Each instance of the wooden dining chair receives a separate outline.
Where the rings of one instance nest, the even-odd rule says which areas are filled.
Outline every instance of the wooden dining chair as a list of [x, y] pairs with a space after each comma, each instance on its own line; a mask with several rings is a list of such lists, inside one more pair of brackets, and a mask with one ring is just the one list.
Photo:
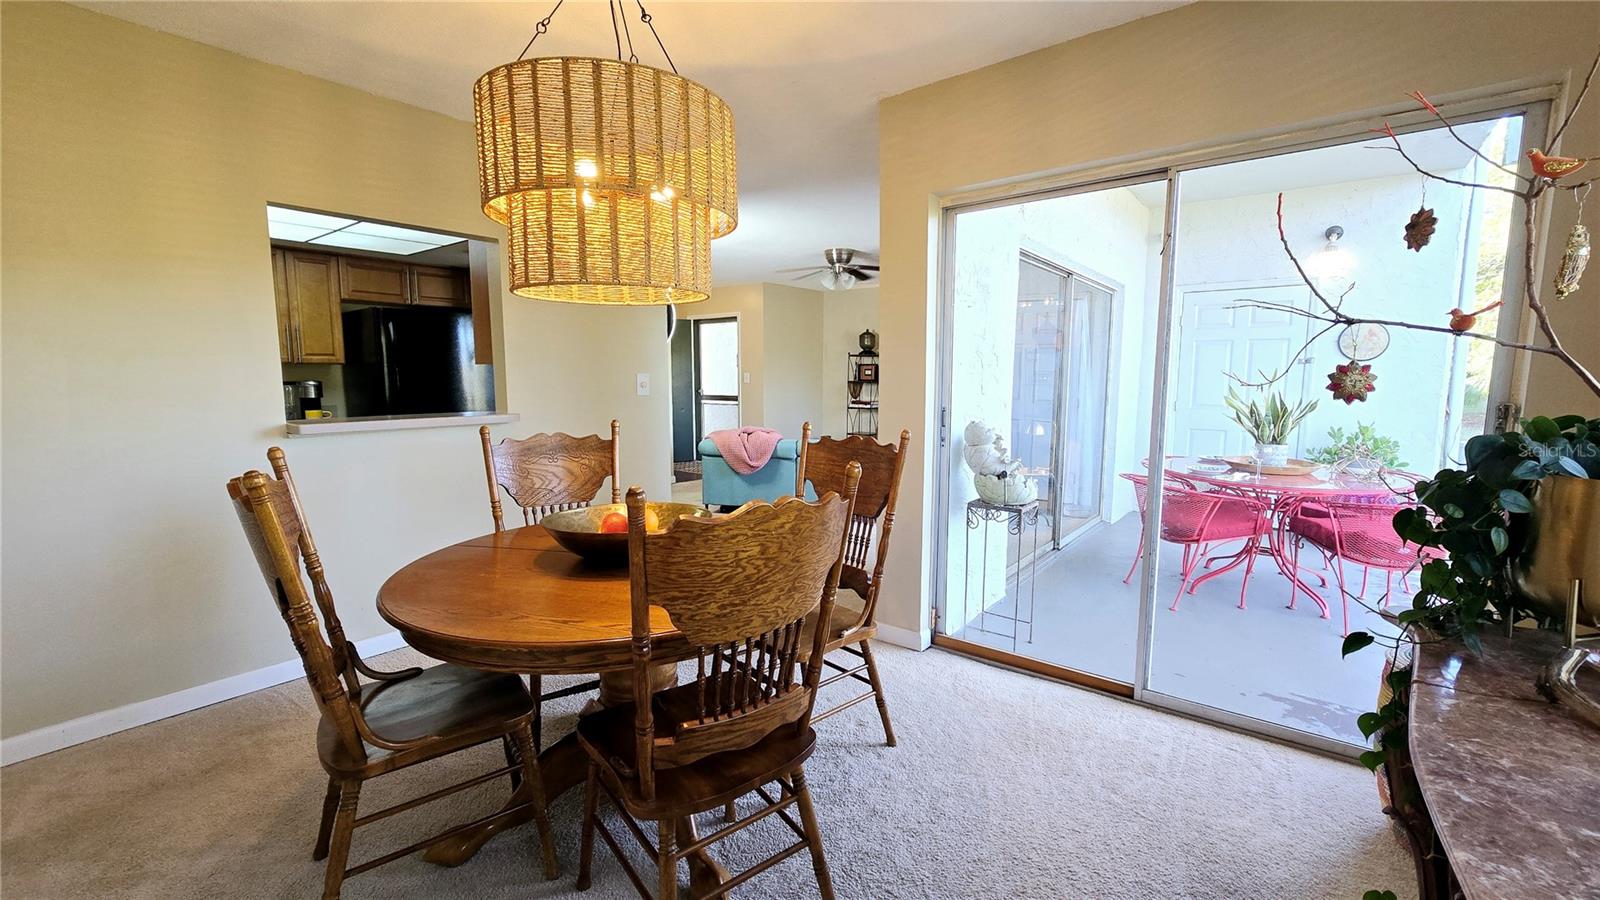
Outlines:
[[897, 444], [881, 444], [859, 434], [841, 439], [825, 437], [811, 443], [809, 421], [803, 425], [796, 479], [796, 495], [804, 498], [807, 481], [816, 495], [841, 490], [851, 461], [859, 464], [862, 470], [840, 583], [850, 594], [841, 594], [827, 628], [827, 654], [842, 651], [860, 661], [846, 665], [824, 660], [831, 673], [818, 687], [825, 688], [844, 679], [867, 685], [869, 690], [831, 707], [813, 718], [816, 723], [869, 699], [875, 698], [888, 747], [897, 745], [882, 683], [869, 641], [876, 636], [876, 611], [910, 434], [903, 429]]
[[[595, 435], [576, 437], [562, 433], [539, 433], [522, 440], [507, 438], [492, 444], [488, 425], [479, 428], [495, 532], [506, 531], [500, 495], [502, 489], [522, 511], [525, 525], [538, 524], [547, 514], [590, 506], [608, 475], [611, 482], [610, 503], [621, 503], [619, 420], [611, 420], [609, 440]], [[528, 675], [530, 690], [538, 701], [534, 725], [535, 746], [542, 749], [542, 711], [543, 703], [599, 689], [600, 681], [593, 679], [544, 693], [540, 675]]]
[[522, 440], [507, 438], [492, 444], [489, 426], [481, 426], [480, 434], [492, 514], [496, 532], [505, 530], [500, 494], [502, 489], [522, 511], [525, 525], [538, 523], [544, 516], [556, 512], [590, 506], [607, 477], [611, 479], [610, 503], [621, 503], [619, 421], [614, 419], [610, 422], [610, 439], [597, 436], [575, 437], [562, 433], [539, 433]]
[[[601, 790], [618, 809], [629, 831], [658, 863], [658, 898], [676, 898], [678, 862], [769, 816], [778, 815], [800, 840], [699, 897], [720, 897], [787, 858], [809, 848], [821, 896], [834, 896], [803, 765], [816, 746], [811, 720], [826, 636], [814, 629], [809, 653], [801, 646], [807, 617], [832, 614], [861, 467], [851, 464], [840, 491], [813, 503], [786, 496], [773, 505], [756, 500], [719, 519], [681, 519], [662, 532], [646, 532], [644, 494], [637, 486], [628, 491], [634, 701], [580, 719], [577, 736], [589, 759], [577, 889], [589, 888], [594, 836], [597, 830], [644, 898], [651, 894], [596, 810]], [[764, 802], [760, 809], [702, 838], [686, 823], [684, 845], [678, 845], [679, 822], [752, 793]], [[653, 666], [694, 658], [696, 679], [659, 693], [651, 693]], [[664, 609], [690, 649], [652, 643], [651, 607]], [[657, 822], [654, 844], [639, 824], [640, 819]], [[787, 809], [798, 805], [798, 825]]]
[[[301, 658], [320, 716], [316, 737], [318, 757], [329, 778], [313, 859], [327, 859], [323, 898], [338, 898], [343, 879], [413, 853], [438, 841], [531, 806], [543, 851], [544, 874], [553, 879], [558, 873], [533, 738], [534, 702], [518, 677], [485, 673], [447, 664], [388, 673], [370, 668], [344, 636], [318, 555], [281, 450], [272, 447], [269, 456], [276, 478], [253, 470], [228, 482], [228, 491], [261, 570]], [[346, 868], [354, 829], [503, 776], [509, 776], [523, 801], [400, 849]], [[514, 758], [504, 766], [465, 781], [358, 817], [358, 800], [363, 783], [373, 778], [496, 740], [515, 747]]]

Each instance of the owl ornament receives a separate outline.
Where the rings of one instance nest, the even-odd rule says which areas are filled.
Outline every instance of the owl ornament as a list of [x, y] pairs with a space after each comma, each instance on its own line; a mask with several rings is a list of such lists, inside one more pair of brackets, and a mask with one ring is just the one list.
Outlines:
[[1334, 371], [1328, 375], [1329, 382], [1327, 388], [1336, 400], [1342, 400], [1346, 405], [1365, 401], [1368, 395], [1374, 391], [1376, 377], [1372, 372], [1372, 365], [1352, 362], [1336, 366]]
[[1591, 253], [1591, 244], [1589, 230], [1582, 223], [1572, 226], [1555, 278], [1555, 296], [1558, 301], [1579, 290], [1579, 283], [1588, 263]]

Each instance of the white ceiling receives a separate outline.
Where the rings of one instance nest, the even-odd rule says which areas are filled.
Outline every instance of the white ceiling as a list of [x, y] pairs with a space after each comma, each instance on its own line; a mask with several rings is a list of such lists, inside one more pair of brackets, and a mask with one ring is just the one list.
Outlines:
[[[713, 244], [714, 277], [719, 284], [781, 279], [777, 269], [820, 263], [823, 247], [848, 245], [875, 256], [878, 248], [877, 100], [896, 93], [1177, 6], [1183, 2], [706, 2], [661, 0], [647, 5], [679, 71], [717, 91], [735, 110], [741, 198], [739, 229]], [[514, 58], [553, 3], [385, 2], [133, 2], [81, 2], [103, 13], [469, 121], [471, 84], [483, 71]], [[567, 0], [529, 55], [614, 55], [615, 49], [607, 7], [593, 0]], [[638, 19], [638, 7], [630, 2], [634, 45], [642, 62], [662, 65], [660, 53]]]

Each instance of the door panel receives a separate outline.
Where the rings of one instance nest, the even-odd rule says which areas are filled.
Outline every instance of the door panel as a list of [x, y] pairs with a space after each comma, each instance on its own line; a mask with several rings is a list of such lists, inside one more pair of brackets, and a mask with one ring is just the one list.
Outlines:
[[[1290, 355], [1301, 346], [1308, 334], [1307, 320], [1282, 311], [1238, 305], [1250, 300], [1305, 307], [1310, 293], [1302, 286], [1269, 286], [1222, 290], [1193, 290], [1182, 293], [1181, 329], [1174, 349], [1179, 377], [1169, 428], [1169, 452], [1179, 455], [1241, 455], [1253, 452], [1253, 445], [1232, 419], [1224, 400], [1230, 387], [1245, 395], [1232, 376], [1258, 382], [1262, 372], [1276, 373], [1290, 366]], [[1303, 366], [1297, 365], [1278, 387], [1291, 404], [1301, 399], [1304, 391]], [[1300, 449], [1296, 442], [1290, 446], [1297, 454]]]
[[285, 270], [290, 316], [294, 326], [299, 361], [309, 363], [343, 363], [344, 355], [338, 277], [335, 257], [291, 250], [285, 252]]
[[690, 462], [696, 459], [696, 445], [699, 438], [695, 426], [695, 392], [693, 353], [693, 329], [687, 321], [676, 329], [670, 344], [672, 398], [673, 462]]
[[735, 429], [740, 426], [741, 418], [739, 398], [741, 375], [738, 334], [739, 324], [737, 318], [693, 319], [695, 356], [694, 360], [696, 399], [699, 430], [696, 443], [712, 431]]
[[346, 300], [399, 305], [408, 304], [412, 300], [408, 282], [407, 266], [402, 263], [362, 257], [339, 257], [339, 279], [342, 286], [341, 296]]

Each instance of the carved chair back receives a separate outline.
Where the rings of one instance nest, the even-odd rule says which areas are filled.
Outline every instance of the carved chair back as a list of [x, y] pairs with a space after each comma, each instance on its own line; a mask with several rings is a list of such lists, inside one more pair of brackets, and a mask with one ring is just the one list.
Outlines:
[[895, 514], [895, 508], [910, 436], [909, 430], [902, 430], [897, 444], [880, 444], [865, 436], [854, 435], [841, 439], [826, 436], [812, 443], [809, 422], [803, 425], [796, 477], [796, 495], [803, 497], [808, 480], [817, 496], [841, 490], [849, 464], [856, 461], [862, 469], [840, 583], [862, 598], [864, 605], [859, 619], [847, 631], [873, 622]]
[[333, 725], [337, 739], [352, 758], [365, 759], [363, 740], [366, 725], [359, 712], [360, 687], [347, 652], [349, 646], [337, 638], [334, 646], [325, 640], [311, 596], [306, 589], [301, 564], [313, 580], [317, 606], [324, 609], [332, 630], [337, 620], [332, 615], [333, 604], [303, 520], [281, 451], [274, 449], [273, 466], [280, 474], [276, 479], [254, 470], [228, 482], [228, 490], [248, 541], [301, 660], [322, 717]]
[[492, 513], [497, 531], [505, 530], [500, 495], [501, 488], [522, 511], [525, 524], [536, 524], [549, 513], [590, 506], [607, 477], [611, 479], [611, 503], [621, 503], [620, 479], [619, 422], [612, 419], [610, 439], [594, 435], [575, 437], [563, 433], [535, 434], [523, 440], [507, 438], [492, 445], [489, 426], [480, 427], [480, 432]]
[[[839, 493], [830, 493], [814, 503], [786, 496], [773, 505], [754, 501], [729, 516], [713, 519], [680, 519], [661, 533], [646, 533], [644, 493], [635, 486], [628, 493], [637, 776], [643, 797], [654, 797], [654, 771], [686, 765], [709, 755], [746, 748], [784, 726], [808, 728], [827, 638], [823, 629], [813, 629], [813, 645], [798, 681], [805, 619], [816, 609], [825, 618], [832, 613], [860, 468], [851, 465]], [[663, 661], [695, 658], [696, 675], [692, 690], [685, 686], [661, 695], [652, 694], [652, 668]], [[662, 607], [692, 648], [666, 657], [652, 649], [650, 606]]]

